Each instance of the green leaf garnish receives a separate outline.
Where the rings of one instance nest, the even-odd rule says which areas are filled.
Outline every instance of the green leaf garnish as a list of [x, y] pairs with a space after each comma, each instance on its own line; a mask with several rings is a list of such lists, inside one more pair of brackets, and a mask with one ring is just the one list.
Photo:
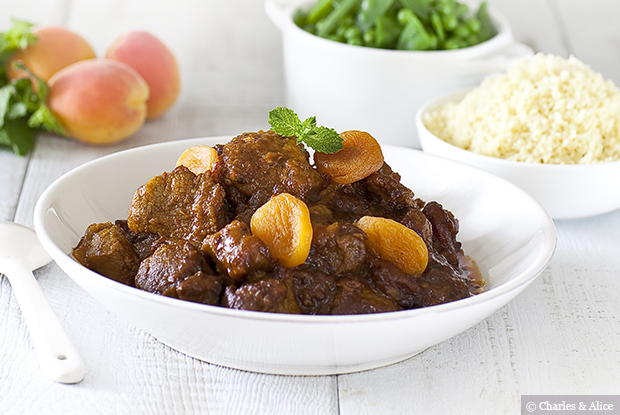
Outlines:
[[316, 121], [316, 117], [312, 116], [302, 122], [294, 111], [285, 107], [278, 107], [269, 112], [269, 122], [272, 131], [283, 136], [290, 137], [297, 137], [297, 144], [302, 142], [317, 151], [325, 153], [334, 153], [343, 149], [343, 141], [339, 134], [333, 129], [322, 126], [317, 126]]
[[25, 49], [30, 44], [38, 40], [31, 30], [33, 24], [28, 22], [11, 19], [13, 23], [13, 27], [7, 31], [0, 34], [0, 60], [6, 60], [15, 52], [20, 49]]
[[66, 132], [57, 119], [52, 113], [47, 105], [43, 104], [30, 116], [27, 123], [28, 127], [35, 129], [40, 129], [48, 131], [54, 132], [60, 135], [66, 135]]
[[273, 131], [279, 134], [287, 137], [298, 136], [303, 128], [304, 128], [297, 114], [293, 111], [285, 107], [277, 107], [277, 108], [269, 112], [269, 123]]
[[21, 61], [12, 62], [14, 68], [26, 73], [26, 78], [16, 79], [9, 81], [6, 68], [8, 62], [16, 51], [24, 49], [37, 40], [31, 30], [34, 24], [13, 19], [13, 27], [7, 31], [0, 34], [0, 147], [5, 146], [11, 149], [15, 154], [24, 155], [31, 151], [34, 145], [35, 133], [39, 131], [51, 131], [65, 136], [64, 129], [46, 104], [49, 93], [49, 89], [46, 83], [34, 75]]
[[16, 155], [24, 156], [32, 150], [34, 143], [34, 130], [27, 126], [27, 122], [25, 118], [22, 118], [14, 120], [8, 120], [0, 131], [0, 144], [10, 147]]

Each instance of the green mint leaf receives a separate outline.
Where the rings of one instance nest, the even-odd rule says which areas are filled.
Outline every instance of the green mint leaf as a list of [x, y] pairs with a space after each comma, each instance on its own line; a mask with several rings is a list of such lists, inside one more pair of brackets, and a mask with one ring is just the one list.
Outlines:
[[[67, 135], [64, 129], [48, 107], [45, 102], [49, 93], [49, 88], [46, 83], [33, 74], [27, 67], [20, 63], [15, 63], [14, 66], [18, 69], [27, 73], [29, 78], [27, 78], [14, 81], [15, 90], [14, 95], [19, 101], [14, 104], [12, 108], [18, 114], [25, 115], [22, 110], [26, 108], [26, 112], [31, 114], [27, 124], [30, 128], [39, 129], [56, 132], [61, 135]], [[37, 88], [33, 88], [33, 83], [36, 83]]]
[[297, 143], [304, 143], [315, 150], [326, 153], [334, 153], [343, 149], [342, 139], [338, 133], [333, 129], [322, 126], [317, 126], [316, 117], [314, 116], [308, 118], [302, 123], [295, 112], [285, 107], [279, 107], [269, 112], [269, 123], [273, 132], [288, 137], [297, 137]]
[[52, 113], [47, 105], [42, 104], [29, 118], [27, 124], [31, 128], [36, 128], [54, 132], [61, 135], [66, 135], [66, 132], [57, 119]]
[[285, 107], [277, 107], [277, 108], [269, 112], [269, 121], [272, 131], [283, 136], [289, 137], [296, 136], [298, 137], [302, 134], [303, 128], [302, 124], [297, 114], [293, 111]]
[[11, 85], [6, 85], [0, 88], [0, 128], [3, 126], [5, 117], [9, 111], [10, 107], [10, 102], [14, 89]]
[[313, 116], [308, 118], [302, 123], [302, 135], [304, 136], [308, 134], [315, 128], [316, 128], [316, 118], [317, 117]]
[[[46, 83], [40, 79], [35, 75], [26, 67], [22, 63], [14, 62], [13, 66], [17, 69], [26, 73], [29, 77], [18, 79], [13, 81], [16, 91], [14, 94], [20, 101], [27, 105], [29, 111], [34, 112], [41, 105], [45, 102], [49, 93], [49, 89]], [[37, 88], [33, 88], [33, 84], [36, 84]]]
[[8, 84], [9, 83], [7, 75], [7, 70], [6, 65], [3, 65], [0, 59], [0, 87], [2, 87]]
[[0, 144], [10, 147], [15, 154], [23, 156], [30, 152], [34, 145], [34, 130], [28, 127], [26, 118], [21, 118], [16, 120], [7, 120], [1, 130], [0, 128]]
[[0, 60], [6, 60], [15, 52], [20, 49], [25, 49], [30, 44], [38, 40], [31, 30], [34, 24], [28, 22], [12, 19], [13, 23], [13, 27], [7, 31], [0, 34]]
[[24, 103], [20, 102], [16, 102], [10, 106], [5, 118], [8, 120], [11, 120], [23, 117], [27, 115], [28, 111], [27, 107]]
[[10, 147], [12, 143], [11, 139], [10, 138], [4, 128], [0, 128], [0, 146], [5, 146]]
[[339, 134], [333, 129], [322, 126], [314, 128], [312, 132], [306, 136], [303, 140], [307, 145], [317, 151], [325, 153], [334, 153], [343, 149], [343, 140]]

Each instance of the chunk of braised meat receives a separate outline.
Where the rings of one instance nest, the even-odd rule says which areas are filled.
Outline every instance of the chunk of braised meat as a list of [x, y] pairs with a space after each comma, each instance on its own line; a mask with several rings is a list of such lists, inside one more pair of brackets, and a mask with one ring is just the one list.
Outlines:
[[332, 275], [354, 274], [359, 273], [366, 257], [367, 253], [365, 244], [366, 236], [364, 232], [352, 224], [344, 223], [335, 223], [327, 224], [316, 222], [313, 225], [313, 238], [312, 245], [304, 266], [321, 270], [325, 273]]
[[379, 258], [374, 258], [371, 262], [370, 273], [374, 286], [383, 294], [394, 301], [400, 307], [404, 309], [416, 308], [420, 306], [420, 288], [418, 284], [417, 277], [407, 274], [401, 270], [392, 263]]
[[231, 213], [226, 201], [224, 189], [213, 180], [209, 172], [202, 174], [196, 175], [184, 166], [179, 166], [169, 173], [164, 173], [153, 178], [135, 192], [129, 211], [127, 222], [130, 229], [135, 232], [144, 232], [155, 233], [168, 238], [187, 239], [199, 244], [206, 236], [219, 230], [229, 222]]
[[126, 220], [116, 220], [115, 225], [120, 227], [123, 231], [127, 240], [133, 245], [136, 253], [140, 261], [148, 257], [153, 254], [163, 239], [157, 233], [141, 232], [133, 232], [128, 226]]
[[289, 275], [292, 280], [292, 285], [298, 308], [302, 314], [329, 314], [331, 310], [337, 287], [335, 278], [331, 275], [326, 274], [320, 270], [316, 269], [303, 269], [299, 267], [288, 269], [282, 268], [280, 271]]
[[223, 288], [223, 277], [214, 274], [200, 251], [187, 241], [181, 240], [169, 240], [159, 246], [155, 252], [141, 263], [135, 278], [135, 286], [141, 289], [166, 296], [205, 304], [218, 305]]
[[331, 310], [331, 314], [363, 314], [384, 312], [395, 311], [399, 310], [398, 304], [392, 300], [376, 292], [367, 284], [359, 280], [351, 278], [342, 278], [337, 281], [337, 290], [333, 302], [333, 306]]
[[434, 243], [434, 247], [440, 254], [444, 256], [453, 267], [459, 268], [459, 254], [462, 254], [461, 243], [457, 241], [456, 237], [459, 230], [459, 226], [458, 221], [451, 212], [444, 210], [439, 203], [432, 201], [425, 205], [423, 212], [430, 222], [432, 226], [433, 235], [435, 236]]
[[227, 194], [233, 206], [237, 211], [237, 219], [248, 222], [253, 210], [262, 205], [274, 195], [282, 193], [288, 193], [304, 201], [307, 194], [316, 192], [325, 184], [325, 179], [309, 164], [309, 155], [302, 145], [297, 144], [296, 139], [283, 137], [270, 131], [265, 132], [261, 131], [256, 133], [246, 133], [234, 138], [226, 145], [217, 147], [218, 152], [223, 163], [222, 175]]
[[419, 201], [414, 197], [414, 193], [400, 182], [400, 175], [392, 171], [388, 164], [384, 163], [381, 169], [364, 179], [350, 184], [343, 184], [329, 183], [319, 195], [319, 203], [331, 210], [336, 220], [348, 222], [353, 222], [363, 216], [372, 216], [385, 217], [399, 221], [406, 210], [415, 207], [419, 207]]
[[388, 164], [384, 163], [381, 169], [364, 179], [362, 184], [366, 187], [368, 199], [374, 202], [373, 207], [377, 209], [374, 216], [388, 217], [384, 213], [392, 211], [398, 211], [407, 207], [415, 206], [416, 202], [413, 191], [401, 183], [401, 177], [398, 173], [394, 172]]
[[428, 247], [433, 247], [433, 229], [431, 223], [420, 208], [411, 208], [406, 210], [400, 223], [417, 232], [422, 238]]
[[268, 278], [251, 283], [244, 284], [239, 287], [233, 286], [227, 286], [222, 301], [222, 306], [234, 309], [280, 313], [299, 314], [300, 310], [297, 306], [292, 289], [290, 280], [284, 280], [276, 278]]
[[469, 297], [473, 294], [470, 289], [472, 285], [472, 282], [468, 275], [464, 273], [459, 269], [455, 269], [444, 257], [436, 252], [433, 252], [429, 258], [429, 264], [425, 272], [419, 277], [418, 282], [420, 286], [420, 306], [426, 307], [453, 301]]
[[[317, 203], [326, 209], [331, 213], [333, 221], [353, 222], [363, 216], [370, 215], [370, 204], [360, 193], [365, 193], [365, 188], [352, 184], [343, 184], [329, 183], [319, 195]], [[308, 207], [312, 211], [313, 206]]]
[[272, 267], [272, 261], [269, 252], [269, 248], [257, 237], [252, 235], [247, 224], [236, 220], [234, 220], [219, 231], [205, 238], [202, 245], [202, 250], [207, 256], [211, 258], [216, 265], [216, 269], [219, 274], [224, 274], [236, 281], [242, 280], [246, 275], [259, 270], [267, 270]]
[[122, 228], [108, 221], [107, 223], [93, 224], [89, 226], [71, 254], [79, 263], [92, 270], [109, 278], [127, 285], [133, 286], [135, 276], [139, 268], [140, 260], [132, 244], [128, 241]]

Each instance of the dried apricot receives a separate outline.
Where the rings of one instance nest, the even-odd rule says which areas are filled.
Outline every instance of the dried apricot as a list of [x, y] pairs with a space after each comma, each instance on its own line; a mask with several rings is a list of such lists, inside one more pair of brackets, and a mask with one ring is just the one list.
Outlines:
[[364, 231], [368, 238], [366, 242], [369, 247], [381, 258], [393, 263], [404, 272], [411, 275], [419, 275], [423, 273], [428, 263], [428, 249], [422, 238], [413, 230], [393, 220], [380, 217], [365, 216], [356, 221], [355, 225]]
[[207, 171], [212, 171], [219, 158], [219, 156], [214, 148], [206, 145], [199, 145], [190, 147], [184, 151], [176, 161], [175, 167], [182, 165], [186, 167], [196, 175], [203, 173]]
[[313, 234], [312, 225], [308, 208], [303, 201], [287, 193], [281, 193], [273, 197], [256, 211], [251, 218], [250, 225], [252, 234], [261, 239], [269, 248], [271, 256], [279, 261], [282, 266], [290, 268], [304, 263], [309, 253]]
[[328, 154], [326, 153], [316, 152], [314, 156], [315, 165], [320, 172], [333, 181], [340, 184], [345, 184], [352, 183], [367, 177], [379, 170], [382, 166], [384, 162], [384, 158], [380, 145], [373, 136], [366, 132], [353, 130], [340, 133], [343, 140], [343, 149], [335, 153]]

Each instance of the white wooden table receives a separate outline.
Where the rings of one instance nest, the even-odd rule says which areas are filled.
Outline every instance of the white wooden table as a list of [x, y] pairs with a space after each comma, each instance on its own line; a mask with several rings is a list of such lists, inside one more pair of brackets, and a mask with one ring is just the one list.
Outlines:
[[[543, 274], [518, 298], [473, 328], [402, 363], [362, 373], [320, 377], [294, 377], [254, 374], [211, 365], [179, 354], [105, 309], [68, 278], [54, 263], [36, 271], [39, 282], [86, 363], [86, 378], [76, 386], [53, 383], [42, 375], [17, 303], [7, 279], [0, 276], [0, 414], [189, 414], [193, 413], [216, 414], [519, 414], [522, 394], [620, 394], [620, 211], [600, 216], [581, 220], [556, 221], [558, 242], [556, 254]], [[182, 73], [182, 93], [174, 108], [162, 118], [147, 123], [134, 137], [118, 145], [98, 149], [51, 135], [39, 135], [34, 152], [24, 158], [0, 149], [0, 219], [32, 226], [33, 207], [38, 197], [53, 180], [78, 165], [111, 152], [155, 142], [201, 136], [230, 135], [267, 128], [267, 111], [284, 103], [280, 34], [264, 14], [262, 0], [72, 0], [0, 0], [0, 31], [9, 28], [11, 16], [41, 24], [63, 24], [86, 37], [101, 56], [115, 36], [130, 29], [147, 29], [161, 38], [176, 54]], [[616, 0], [489, 0], [490, 5], [509, 18], [516, 38], [539, 51], [566, 56], [572, 53], [620, 85], [620, 3]]]

